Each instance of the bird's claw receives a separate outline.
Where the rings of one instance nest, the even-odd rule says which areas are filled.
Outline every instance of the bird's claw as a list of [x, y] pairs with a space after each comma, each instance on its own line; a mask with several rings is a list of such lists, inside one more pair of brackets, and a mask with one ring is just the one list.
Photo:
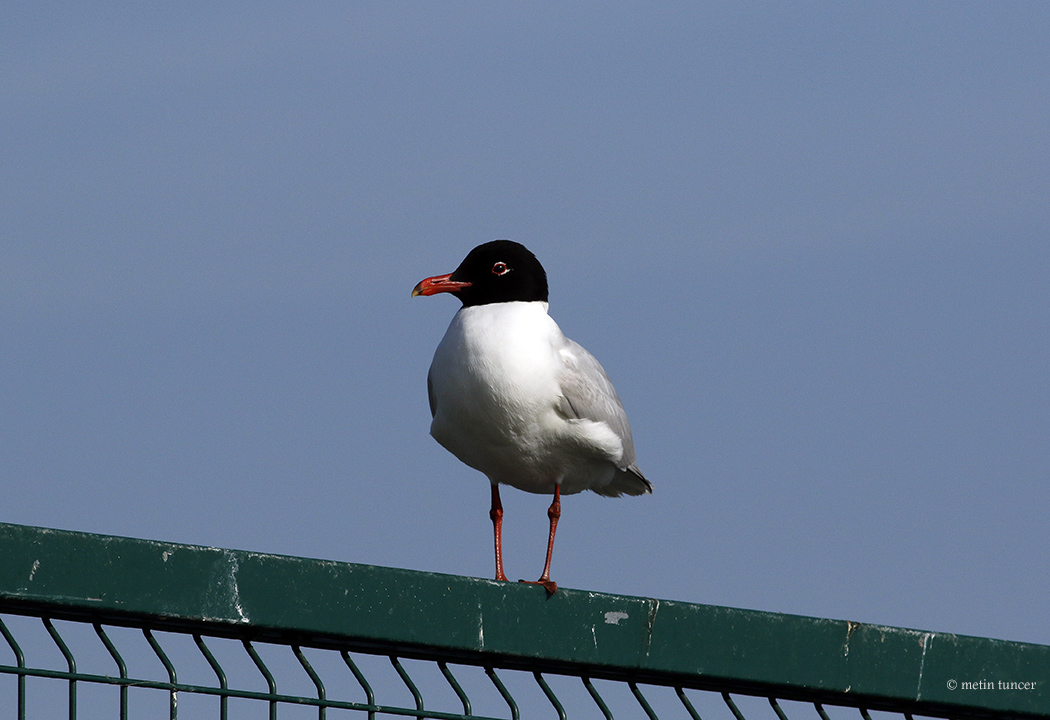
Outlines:
[[546, 590], [549, 596], [555, 594], [557, 590], [557, 583], [548, 579], [542, 579], [535, 581], [529, 581], [521, 579], [518, 583], [531, 584], [537, 584], [543, 586]]

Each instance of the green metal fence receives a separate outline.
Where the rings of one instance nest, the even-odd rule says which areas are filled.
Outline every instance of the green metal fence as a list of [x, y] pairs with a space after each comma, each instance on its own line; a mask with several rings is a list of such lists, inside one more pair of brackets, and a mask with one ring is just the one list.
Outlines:
[[1050, 718], [1050, 647], [854, 623], [563, 589], [550, 598], [541, 587], [392, 569], [0, 524], [0, 718], [53, 717], [251, 717], [608, 718], [831, 718], [893, 716]]

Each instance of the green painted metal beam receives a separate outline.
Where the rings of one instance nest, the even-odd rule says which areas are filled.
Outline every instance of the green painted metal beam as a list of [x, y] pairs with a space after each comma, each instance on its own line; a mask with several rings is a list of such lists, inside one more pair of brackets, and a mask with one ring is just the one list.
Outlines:
[[378, 567], [0, 524], [0, 611], [29, 612], [123, 624], [149, 620], [153, 626], [242, 637], [275, 638], [319, 645], [346, 643], [365, 649], [480, 664], [577, 672], [593, 676], [880, 708], [909, 703], [914, 713], [1031, 717], [1050, 717], [1050, 646], [1029, 644], [738, 609], [562, 589], [550, 597], [538, 586]]

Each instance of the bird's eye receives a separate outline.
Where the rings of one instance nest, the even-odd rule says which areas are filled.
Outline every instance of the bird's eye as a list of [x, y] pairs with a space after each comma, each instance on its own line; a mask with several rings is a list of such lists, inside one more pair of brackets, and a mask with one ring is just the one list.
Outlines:
[[491, 270], [493, 274], [498, 275], [503, 275], [510, 271], [508, 267], [505, 262], [496, 262], [493, 266]]

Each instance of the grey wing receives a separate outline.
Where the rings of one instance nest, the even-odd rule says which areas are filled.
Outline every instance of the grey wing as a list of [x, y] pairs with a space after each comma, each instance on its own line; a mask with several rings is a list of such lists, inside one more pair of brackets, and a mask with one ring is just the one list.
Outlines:
[[559, 378], [562, 395], [559, 408], [567, 417], [603, 422], [621, 439], [623, 446], [623, 455], [613, 482], [605, 488], [596, 490], [599, 494], [617, 496], [623, 493], [634, 495], [652, 492], [652, 485], [642, 474], [635, 463], [635, 451], [630, 426], [619, 396], [603, 367], [589, 352], [577, 343], [567, 338], [563, 354], [566, 364]]
[[432, 377], [432, 373], [428, 370], [427, 381], [428, 400], [432, 418], [436, 415], [436, 398], [434, 393]]

